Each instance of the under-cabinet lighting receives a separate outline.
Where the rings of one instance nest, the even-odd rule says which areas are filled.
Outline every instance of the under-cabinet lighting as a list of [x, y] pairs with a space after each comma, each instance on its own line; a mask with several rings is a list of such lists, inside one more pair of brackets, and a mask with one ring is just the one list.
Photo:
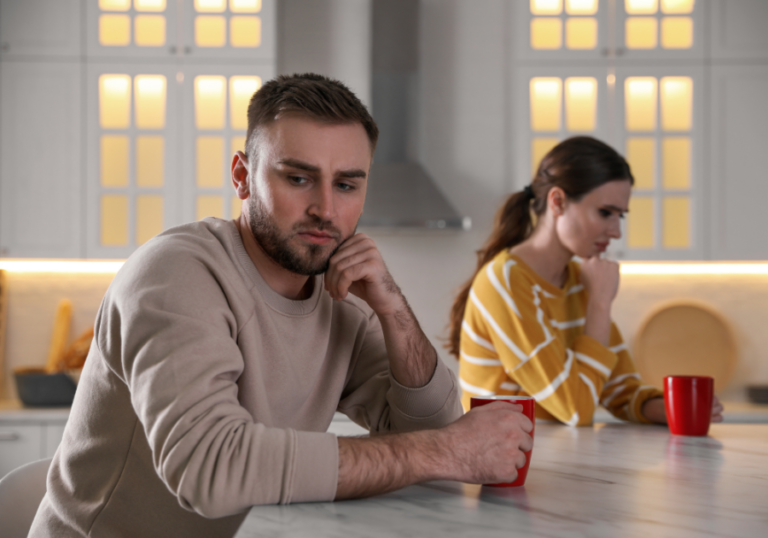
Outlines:
[[0, 259], [0, 270], [16, 273], [77, 273], [100, 274], [115, 274], [122, 266], [126, 262], [123, 260], [35, 260], [13, 259]]

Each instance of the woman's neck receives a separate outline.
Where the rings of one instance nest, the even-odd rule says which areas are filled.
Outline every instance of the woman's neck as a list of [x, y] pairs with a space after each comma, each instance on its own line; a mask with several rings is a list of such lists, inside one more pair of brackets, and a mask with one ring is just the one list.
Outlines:
[[574, 254], [563, 246], [555, 233], [548, 233], [544, 226], [537, 226], [529, 238], [512, 248], [511, 252], [518, 256], [538, 274], [546, 280], [557, 287], [562, 288], [568, 276], [567, 266]]

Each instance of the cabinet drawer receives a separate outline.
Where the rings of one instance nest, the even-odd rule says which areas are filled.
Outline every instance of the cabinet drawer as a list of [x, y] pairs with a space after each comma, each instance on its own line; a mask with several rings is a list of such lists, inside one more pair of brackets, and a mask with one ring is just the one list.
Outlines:
[[42, 428], [38, 425], [11, 425], [1, 424], [0, 429], [0, 477], [4, 476], [9, 472], [26, 463], [42, 458], [41, 450]]

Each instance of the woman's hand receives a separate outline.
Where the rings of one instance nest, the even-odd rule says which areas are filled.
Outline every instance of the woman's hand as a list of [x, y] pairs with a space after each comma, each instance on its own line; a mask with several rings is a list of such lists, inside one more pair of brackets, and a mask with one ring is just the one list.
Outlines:
[[605, 306], [609, 308], [617, 294], [619, 285], [619, 266], [616, 262], [596, 257], [592, 257], [583, 261], [581, 265], [581, 280], [585, 287], [588, 293], [590, 302], [594, 301], [598, 304]]
[[[665, 424], [667, 420], [664, 402], [664, 398], [658, 397], [649, 399], [644, 403], [641, 411], [644, 417], [651, 422]], [[710, 423], [718, 423], [723, 421], [723, 415], [724, 407], [717, 397], [713, 395]]]
[[723, 414], [724, 408], [722, 404], [717, 397], [718, 396], [713, 396], [712, 408], [711, 417], [711, 423], [718, 423], [723, 421]]

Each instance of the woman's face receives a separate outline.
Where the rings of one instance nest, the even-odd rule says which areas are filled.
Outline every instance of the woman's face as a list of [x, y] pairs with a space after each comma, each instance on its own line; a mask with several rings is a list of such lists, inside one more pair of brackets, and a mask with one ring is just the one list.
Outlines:
[[558, 208], [560, 213], [556, 221], [556, 232], [562, 244], [575, 255], [585, 259], [598, 255], [606, 250], [611, 239], [621, 238], [620, 220], [628, 210], [631, 187], [630, 180], [615, 180], [604, 184], [594, 189], [578, 201], [567, 200]]

